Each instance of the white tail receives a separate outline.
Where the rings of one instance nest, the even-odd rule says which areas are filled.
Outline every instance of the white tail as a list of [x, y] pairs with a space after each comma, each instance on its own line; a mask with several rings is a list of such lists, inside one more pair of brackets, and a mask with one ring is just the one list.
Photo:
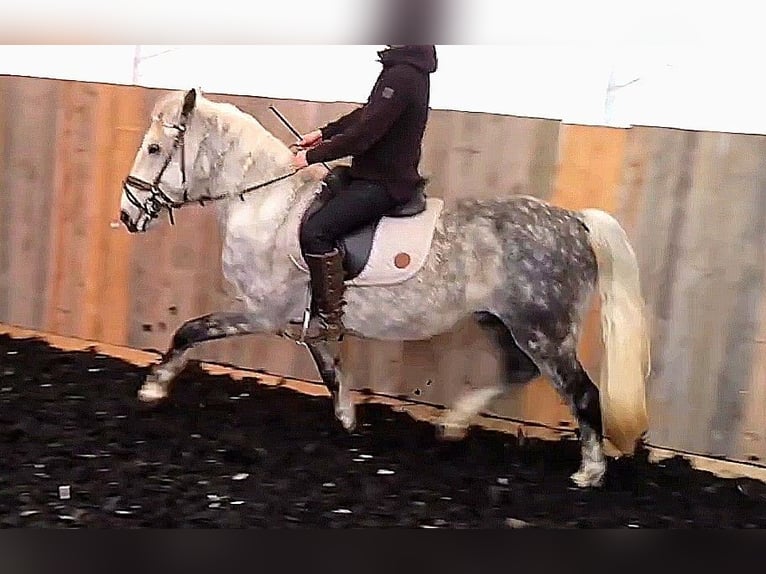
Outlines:
[[651, 368], [649, 333], [641, 291], [637, 259], [626, 234], [616, 219], [607, 213], [597, 209], [586, 209], [581, 212], [583, 221], [589, 230], [590, 242], [598, 261], [598, 287], [601, 303], [601, 322], [604, 353], [601, 364], [599, 388], [604, 437], [623, 454], [630, 455], [634, 453], [637, 442], [648, 429], [645, 384]]

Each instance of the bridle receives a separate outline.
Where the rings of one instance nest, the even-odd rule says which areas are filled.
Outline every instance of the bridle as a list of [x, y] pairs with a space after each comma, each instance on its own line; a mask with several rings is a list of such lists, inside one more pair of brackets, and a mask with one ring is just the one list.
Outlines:
[[[128, 200], [149, 220], [155, 219], [159, 216], [163, 209], [167, 209], [170, 223], [174, 224], [173, 210], [196, 203], [204, 206], [205, 202], [221, 200], [237, 194], [243, 202], [244, 195], [251, 192], [286, 179], [296, 174], [298, 169], [261, 183], [248, 187], [233, 194], [226, 193], [214, 196], [207, 196], [190, 199], [187, 185], [185, 159], [185, 136], [187, 129], [187, 122], [193, 107], [184, 105], [178, 123], [162, 123], [162, 127], [175, 130], [172, 147], [168, 152], [158, 173], [150, 183], [142, 179], [131, 175], [127, 176], [123, 183], [123, 190]], [[171, 162], [177, 150], [180, 150], [180, 165], [183, 200], [179, 201], [173, 200], [160, 186], [161, 179]], [[142, 202], [138, 199], [131, 188], [148, 193], [147, 198]]]

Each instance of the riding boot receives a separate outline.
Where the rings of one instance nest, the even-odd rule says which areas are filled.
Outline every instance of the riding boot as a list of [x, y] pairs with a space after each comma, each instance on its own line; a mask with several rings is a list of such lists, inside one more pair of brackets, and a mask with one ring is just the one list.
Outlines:
[[305, 259], [310, 272], [312, 299], [314, 312], [310, 320], [304, 340], [315, 341], [320, 340], [337, 342], [341, 339], [343, 332], [342, 318], [343, 314], [345, 283], [342, 255], [337, 248], [330, 252], [322, 255], [306, 254]]

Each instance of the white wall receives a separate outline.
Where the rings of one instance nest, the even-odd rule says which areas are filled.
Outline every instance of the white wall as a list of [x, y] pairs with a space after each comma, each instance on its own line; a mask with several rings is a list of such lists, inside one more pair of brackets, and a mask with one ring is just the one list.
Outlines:
[[16, 75], [127, 84], [131, 83], [133, 63], [134, 46], [52, 45], [0, 45], [0, 74]]
[[[570, 119], [583, 122], [600, 122], [608, 65], [590, 49], [574, 49], [558, 46], [446, 46], [438, 46], [439, 68], [432, 81], [432, 104], [434, 108]], [[144, 55], [149, 55], [167, 50], [172, 51], [142, 60], [138, 82], [145, 86], [185, 88], [198, 85], [206, 91], [322, 101], [364, 101], [380, 69], [376, 54], [381, 45], [258, 46], [152, 46], [143, 48]]]
[[[443, 0], [453, 7], [452, 36], [465, 42], [438, 46], [440, 69], [433, 77], [432, 106], [438, 108], [552, 118], [575, 123], [628, 126], [633, 124], [709, 130], [766, 133], [765, 88], [760, 59], [764, 46], [759, 33], [760, 11], [734, 0], [718, 7], [688, 0], [645, 0], [627, 10], [604, 0], [538, 0], [525, 6], [502, 0]], [[293, 0], [266, 11], [264, 2], [247, 10], [229, 0], [217, 0], [196, 11], [189, 2], [135, 0], [129, 13], [121, 8], [106, 20], [99, 20], [104, 3], [82, 8], [81, 18], [69, 24], [79, 31], [95, 18], [97, 35], [111, 31], [109, 24], [117, 26], [116, 38], [208, 39], [214, 29], [224, 43], [204, 45], [177, 44], [69, 45], [0, 45], [0, 73], [179, 88], [198, 86], [210, 92], [328, 101], [363, 101], [380, 68], [374, 52], [382, 46], [331, 43], [328, 38], [346, 37], [350, 20], [363, 29], [371, 11], [359, 11], [360, 1], [331, 0], [321, 3]], [[46, 4], [45, 0], [18, 0], [22, 11], [3, 15], [9, 0], [0, 11], [0, 36], [9, 30], [8, 18], [31, 16], [35, 4]], [[252, 39], [318, 39], [316, 44], [282, 43], [232, 44], [248, 30]], [[66, 21], [85, 0], [75, 0], [50, 22], [67, 31]], [[354, 14], [347, 20], [333, 17], [332, 8]], [[58, 5], [48, 1], [48, 15]], [[226, 28], [213, 24], [223, 18]]]
[[766, 76], [762, 71], [761, 55], [765, 47], [741, 45], [704, 44], [691, 46], [669, 46], [624, 50], [617, 58], [615, 84], [623, 84], [639, 79], [634, 83], [622, 89], [613, 104], [609, 120], [616, 125], [655, 125], [692, 129], [766, 134]]

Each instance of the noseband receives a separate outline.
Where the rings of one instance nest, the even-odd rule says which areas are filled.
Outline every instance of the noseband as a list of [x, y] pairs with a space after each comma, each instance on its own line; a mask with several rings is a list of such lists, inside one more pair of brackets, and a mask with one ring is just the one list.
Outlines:
[[[174, 225], [173, 210], [189, 202], [186, 178], [185, 159], [185, 141], [186, 125], [190, 111], [183, 109], [178, 124], [162, 123], [163, 127], [175, 130], [172, 147], [167, 154], [161, 168], [151, 183], [129, 174], [123, 183], [123, 191], [130, 202], [151, 219], [157, 218], [163, 208], [168, 210], [170, 222]], [[160, 182], [166, 170], [172, 161], [173, 155], [177, 149], [180, 149], [181, 156], [180, 161], [181, 178], [184, 197], [183, 202], [176, 202], [165, 193], [160, 186]], [[131, 187], [150, 194], [142, 204], [132, 191]]]

